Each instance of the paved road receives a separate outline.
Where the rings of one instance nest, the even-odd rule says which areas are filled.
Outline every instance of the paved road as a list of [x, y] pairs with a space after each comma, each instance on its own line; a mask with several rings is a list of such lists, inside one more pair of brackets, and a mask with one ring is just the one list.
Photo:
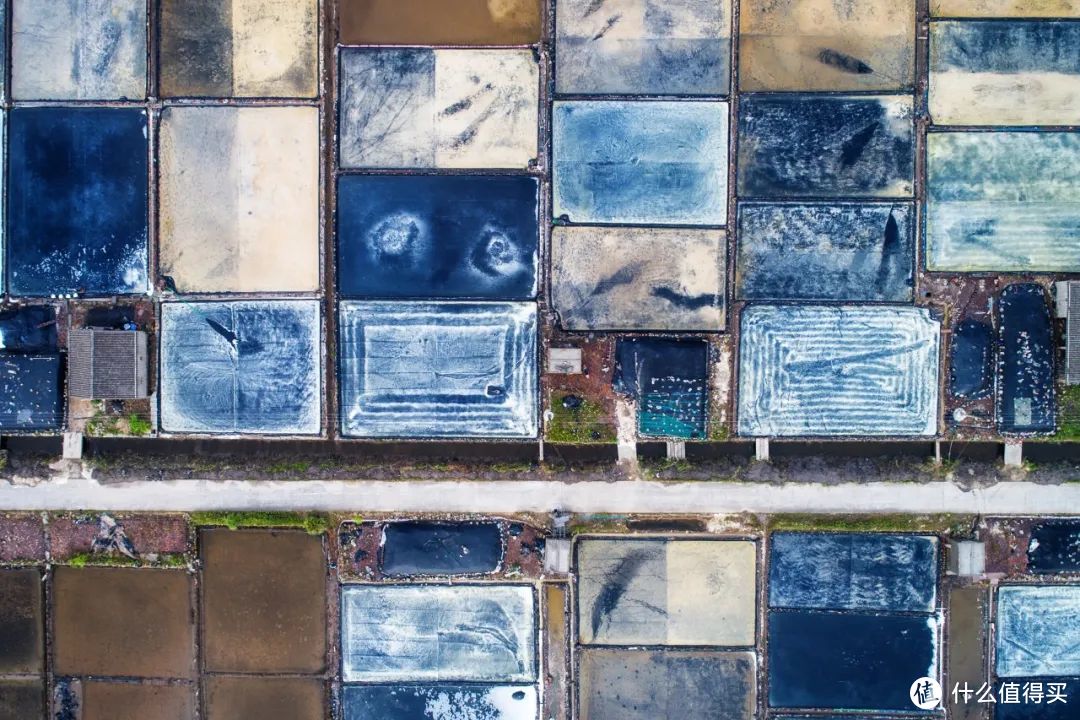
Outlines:
[[270, 510], [461, 512], [495, 513], [525, 511], [546, 512], [556, 508], [585, 513], [697, 513], [774, 512], [886, 513], [1080, 514], [1080, 483], [1051, 486], [1012, 481], [968, 493], [945, 481], [926, 484], [878, 483], [825, 486], [805, 484], [778, 486], [746, 483], [696, 482], [670, 483], [638, 481], [565, 483], [541, 481], [495, 481], [473, 482], [439, 481], [211, 481], [189, 480], [100, 484], [92, 479], [49, 480], [33, 486], [0, 484], [0, 510], [70, 510], [91, 508], [129, 511]]

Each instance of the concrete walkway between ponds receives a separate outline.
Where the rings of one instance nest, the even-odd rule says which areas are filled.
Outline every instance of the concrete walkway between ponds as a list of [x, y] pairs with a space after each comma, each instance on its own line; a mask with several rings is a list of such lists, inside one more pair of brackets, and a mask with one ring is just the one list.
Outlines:
[[769, 485], [748, 483], [631, 481], [566, 483], [545, 481], [209, 481], [194, 480], [115, 482], [104, 484], [88, 479], [53, 479], [33, 485], [0, 484], [0, 510], [60, 510], [105, 509], [116, 511], [280, 510], [487, 513], [548, 512], [556, 508], [579, 513], [641, 513], [724, 514], [748, 511], [758, 513], [947, 513], [1041, 515], [1080, 514], [1080, 483], [1046, 485], [1024, 482], [1007, 482], [968, 492], [946, 481], [923, 484], [894, 483]]

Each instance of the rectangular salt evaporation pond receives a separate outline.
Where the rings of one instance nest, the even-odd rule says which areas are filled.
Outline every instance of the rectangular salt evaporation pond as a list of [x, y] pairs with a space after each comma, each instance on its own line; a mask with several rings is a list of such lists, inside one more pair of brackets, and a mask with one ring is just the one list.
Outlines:
[[346, 301], [340, 304], [340, 335], [341, 419], [344, 435], [358, 437], [535, 437], [537, 433], [538, 377], [536, 353], [537, 311], [533, 303], [411, 303]]
[[938, 677], [938, 620], [932, 615], [888, 615], [777, 610], [769, 613], [769, 706], [776, 708], [794, 708], [881, 711], [911, 711], [913, 707], [908, 694], [911, 683], [919, 677]]
[[92, 297], [142, 293], [147, 291], [148, 186], [147, 113], [137, 109], [50, 107], [13, 109], [8, 120], [9, 163], [6, 189], [8, 193], [5, 267], [8, 274], [7, 290], [14, 295], [41, 297], [78, 292]]
[[398, 522], [387, 524], [383, 529], [383, 540], [381, 552], [381, 567], [384, 575], [392, 576], [484, 574], [493, 572], [499, 567], [503, 554], [503, 540], [498, 523], [454, 523]]
[[740, 203], [738, 211], [739, 237], [737, 283], [739, 296], [749, 300], [816, 300], [910, 302], [913, 296], [914, 248], [914, 205], [908, 203]]
[[578, 712], [581, 720], [650, 720], [666, 719], [752, 720], [756, 701], [755, 672], [755, 655], [749, 652], [618, 650], [589, 648], [580, 653]]
[[771, 0], [767, 2], [749, 2], [740, 4], [739, 59], [739, 84], [742, 91], [797, 91], [814, 90], [837, 91], [898, 91], [912, 86], [915, 67], [916, 0], [859, 0], [855, 2], [835, 2], [831, 0]]
[[450, 4], [443, 0], [342, 0], [338, 3], [339, 35], [341, 44], [461, 45], [506, 45], [533, 44], [540, 40], [543, 13], [540, 0], [457, 0]]
[[632, 0], [615, 3], [597, 3], [590, 0], [559, 0], [557, 4], [555, 67], [556, 91], [561, 94], [702, 95], [722, 96], [729, 94], [731, 19], [731, 0], [670, 0], [660, 5], [651, 0]]
[[800, 94], [764, 94], [743, 96], [739, 110], [738, 191], [741, 198], [801, 198], [805, 197], [904, 198], [912, 196], [914, 185], [914, 135], [913, 104], [910, 96], [847, 96]]
[[539, 68], [532, 51], [525, 49], [478, 50], [472, 49], [378, 48], [346, 48], [340, 52], [340, 165], [344, 168], [527, 168], [538, 154]]
[[357, 585], [342, 588], [342, 678], [344, 682], [390, 683], [399, 682], [530, 683], [537, 679], [536, 610], [533, 588], [522, 585], [393, 586]]
[[581, 541], [577, 547], [577, 616], [579, 640], [585, 644], [614, 645], [752, 646], [755, 638], [756, 558], [755, 543], [746, 541], [636, 540], [588, 540]]
[[63, 393], [60, 356], [56, 354], [26, 354], [0, 353], [0, 431], [42, 431], [59, 429], [63, 421]]
[[706, 342], [695, 340], [674, 340], [659, 338], [630, 338], [619, 340], [616, 347], [616, 364], [613, 382], [615, 391], [628, 395], [637, 400], [638, 429], [642, 435], [658, 437], [705, 438], [707, 423], [707, 407], [709, 347]]
[[553, 184], [553, 216], [575, 223], [689, 225], [724, 225], [727, 219], [728, 107], [726, 103], [702, 102], [578, 101], [554, 103], [552, 120]]
[[84, 0], [12, 0], [12, 95], [19, 100], [98, 100], [143, 99], [146, 95], [147, 67], [147, 4], [145, 0], [114, 0], [91, 2]]
[[1034, 282], [1007, 286], [1001, 293], [998, 306], [1000, 340], [998, 344], [996, 397], [998, 429], [1006, 433], [1053, 433], [1057, 419], [1056, 404], [1054, 327], [1044, 289]]
[[999, 132], [929, 132], [927, 139], [926, 261], [928, 270], [972, 272], [1080, 272], [1080, 133], [1003, 131]]
[[996, 670], [999, 677], [1025, 677], [1080, 676], [1080, 585], [1062, 586], [1004, 586], [999, 589], [997, 600], [996, 645]]
[[994, 372], [994, 331], [990, 323], [969, 318], [962, 321], [953, 329], [950, 350], [949, 379], [949, 392], [956, 397], [978, 399], [988, 396], [993, 388]]
[[937, 21], [930, 24], [930, 65], [929, 110], [936, 125], [1071, 125], [1080, 122], [1080, 23], [1065, 21], [969, 21]]
[[726, 234], [719, 230], [602, 227], [555, 227], [552, 232], [552, 300], [562, 327], [569, 330], [627, 330], [720, 331], [725, 325], [724, 303], [726, 278]]
[[1030, 572], [1041, 574], [1068, 572], [1069, 573], [1080, 573], [1080, 520], [1052, 520], [1037, 524], [1032, 529], [1028, 549], [1028, 568]]
[[317, 434], [321, 429], [320, 310], [318, 301], [247, 301], [162, 304], [160, 403], [162, 428], [171, 433]]
[[342, 691], [342, 703], [345, 720], [418, 720], [422, 718], [441, 720], [536, 720], [538, 709], [538, 696], [536, 688], [530, 685], [479, 685], [441, 684], [436, 686], [394, 685], [345, 685]]
[[771, 607], [879, 611], [932, 612], [935, 607], [937, 578], [937, 538], [928, 536], [868, 534], [776, 533], [771, 536], [769, 587], [769, 603]]
[[935, 17], [1023, 17], [1027, 18], [1036, 17], [1080, 17], [1080, 1], [1076, 0], [930, 0], [931, 15]]
[[885, 436], [934, 435], [937, 427], [940, 325], [926, 309], [860, 306], [779, 306], [750, 306], [743, 312], [741, 326], [738, 413], [738, 432], [744, 436]]
[[340, 295], [351, 298], [438, 298], [529, 299], [536, 296], [539, 183], [536, 178], [508, 176], [375, 176], [344, 175], [338, 181], [338, 278]]
[[161, 0], [159, 36], [160, 82], [161, 94], [167, 97], [185, 96], [204, 97], [313, 97], [318, 95], [318, 71], [320, 2], [316, 0]]

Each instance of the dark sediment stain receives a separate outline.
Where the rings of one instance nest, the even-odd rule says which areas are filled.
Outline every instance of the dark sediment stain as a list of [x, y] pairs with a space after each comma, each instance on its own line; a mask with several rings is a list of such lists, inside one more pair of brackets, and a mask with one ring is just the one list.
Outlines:
[[457, 0], [451, 3], [444, 0], [337, 0], [340, 22], [339, 40], [346, 44], [482, 45], [518, 45], [539, 42], [542, 12], [539, 0], [505, 0], [499, 3], [488, 0]]
[[874, 72], [872, 68], [864, 62], [853, 56], [828, 48], [822, 48], [818, 54], [818, 60], [824, 64], [847, 73], [858, 74], [871, 74]]
[[226, 340], [229, 344], [235, 348], [236, 346], [237, 335], [223, 326], [223, 325], [210, 318], [206, 318], [206, 323], [217, 333]]
[[665, 300], [680, 308], [690, 310], [697, 310], [708, 307], [715, 306], [719, 304], [718, 296], [714, 294], [706, 294], [690, 296], [683, 293], [678, 292], [666, 287], [661, 287], [652, 289], [652, 295]]
[[633, 551], [624, 556], [606, 576], [604, 584], [597, 596], [593, 606], [590, 619], [593, 637], [598, 637], [605, 621], [615, 612], [629, 585], [641, 569], [651, 557], [651, 553], [644, 551]]
[[231, 3], [220, 0], [162, 0], [159, 35], [161, 68], [160, 72], [161, 94], [168, 97], [183, 96], [228, 96], [233, 92], [232, 35]]

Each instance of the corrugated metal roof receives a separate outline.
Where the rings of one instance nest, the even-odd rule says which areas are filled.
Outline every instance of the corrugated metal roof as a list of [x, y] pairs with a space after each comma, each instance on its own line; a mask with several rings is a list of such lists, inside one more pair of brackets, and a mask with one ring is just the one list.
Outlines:
[[68, 345], [69, 353], [69, 391], [72, 396], [87, 399], [130, 399], [147, 397], [147, 336], [142, 332], [91, 329], [77, 329], [70, 333]]
[[1066, 323], [1066, 366], [1065, 379], [1067, 384], [1074, 385], [1080, 384], [1080, 281], [1069, 281], [1067, 285], [1068, 291]]

